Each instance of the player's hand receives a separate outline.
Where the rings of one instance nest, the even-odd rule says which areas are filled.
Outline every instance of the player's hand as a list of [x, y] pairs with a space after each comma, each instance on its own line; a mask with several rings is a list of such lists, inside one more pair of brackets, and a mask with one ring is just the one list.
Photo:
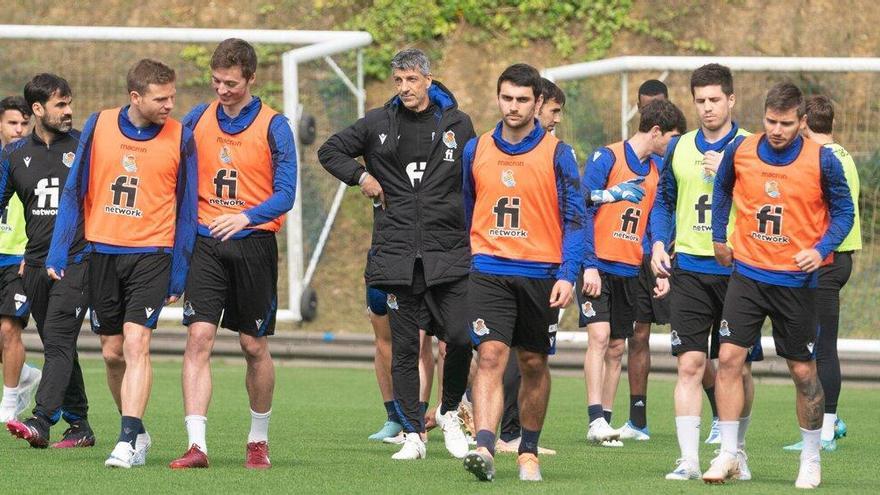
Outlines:
[[616, 184], [607, 190], [615, 202], [623, 200], [633, 203], [639, 203], [644, 196], [645, 192], [644, 188], [638, 186], [645, 180], [642, 176]]
[[733, 252], [732, 248], [725, 243], [713, 242], [714, 252], [716, 260], [720, 264], [725, 267], [728, 267], [732, 265], [733, 257]]
[[180, 296], [181, 295], [168, 295], [165, 301], [165, 305], [168, 305], [173, 304], [179, 300]]
[[583, 279], [583, 286], [582, 293], [590, 297], [599, 297], [601, 290], [601, 278], [597, 269], [595, 268], [589, 268], [584, 270]]
[[235, 214], [224, 214], [217, 217], [213, 220], [209, 226], [212, 237], [221, 241], [225, 241], [248, 226], [251, 220], [243, 213]]
[[362, 184], [360, 185], [362, 194], [367, 197], [372, 199], [374, 208], [381, 206], [384, 211], [386, 207], [384, 192], [378, 181], [371, 175], [367, 174]]
[[663, 278], [657, 277], [655, 286], [653, 290], [653, 297], [656, 299], [661, 299], [665, 297], [669, 294], [670, 290], [670, 283], [668, 278]]
[[722, 160], [724, 154], [714, 151], [707, 151], [704, 155], [702, 162], [703, 170], [707, 173], [712, 175], [716, 174]]
[[573, 287], [571, 283], [565, 280], [557, 280], [552, 289], [550, 297], [550, 308], [561, 308], [567, 306], [572, 301], [573, 291]]
[[47, 274], [49, 278], [56, 281], [61, 280], [64, 276], [64, 271], [62, 270], [61, 269], [59, 273], [56, 273], [55, 269], [50, 267], [51, 268], [47, 268]]
[[26, 261], [22, 260], [19, 266], [18, 274], [20, 277], [24, 275], [23, 274], [25, 266], [25, 262]]
[[820, 267], [822, 260], [821, 254], [815, 249], [806, 249], [801, 251], [794, 256], [794, 261], [801, 270], [807, 273], [811, 273]]
[[665, 278], [671, 276], [671, 258], [662, 242], [657, 241], [653, 245], [652, 249], [651, 268], [656, 278]]

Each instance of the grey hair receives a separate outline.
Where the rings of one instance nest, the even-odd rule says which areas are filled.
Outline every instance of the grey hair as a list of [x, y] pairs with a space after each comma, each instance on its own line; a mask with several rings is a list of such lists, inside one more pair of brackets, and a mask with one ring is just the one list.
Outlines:
[[392, 70], [418, 70], [424, 76], [430, 75], [430, 63], [425, 53], [417, 48], [407, 48], [397, 53], [393, 58], [390, 65]]

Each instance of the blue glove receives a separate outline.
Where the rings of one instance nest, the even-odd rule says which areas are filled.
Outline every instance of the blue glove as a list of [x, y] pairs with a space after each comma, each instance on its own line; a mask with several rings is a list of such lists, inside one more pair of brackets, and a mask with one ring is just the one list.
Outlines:
[[595, 204], [600, 204], [617, 202], [623, 200], [635, 203], [639, 203], [644, 196], [645, 192], [643, 188], [638, 185], [644, 181], [644, 177], [639, 177], [619, 183], [606, 190], [595, 190], [590, 192], [591, 201]]

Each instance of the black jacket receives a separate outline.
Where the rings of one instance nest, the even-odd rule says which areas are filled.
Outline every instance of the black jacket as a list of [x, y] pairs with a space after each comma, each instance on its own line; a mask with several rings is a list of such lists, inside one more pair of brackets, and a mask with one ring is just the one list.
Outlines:
[[429, 97], [436, 107], [436, 135], [426, 164], [403, 164], [398, 154], [399, 118], [401, 112], [406, 111], [398, 97], [394, 97], [381, 108], [371, 110], [354, 124], [329, 138], [318, 151], [319, 160], [326, 170], [348, 185], [355, 186], [365, 168], [353, 158], [364, 157], [367, 171], [381, 184], [385, 197], [387, 210], [375, 209], [372, 245], [365, 274], [368, 285], [382, 286], [411, 285], [415, 258], [422, 258], [426, 284], [430, 286], [455, 280], [467, 275], [470, 265], [469, 235], [465, 228], [461, 184], [461, 157], [464, 146], [475, 134], [472, 123], [468, 115], [458, 109], [457, 103], [450, 91], [435, 79], [429, 91]]

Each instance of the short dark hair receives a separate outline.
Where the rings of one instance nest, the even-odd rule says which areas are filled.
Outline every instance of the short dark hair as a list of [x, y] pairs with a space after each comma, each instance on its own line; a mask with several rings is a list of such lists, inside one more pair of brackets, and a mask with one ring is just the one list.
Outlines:
[[821, 134], [831, 134], [833, 131], [834, 111], [834, 107], [831, 100], [826, 95], [812, 95], [806, 99], [805, 106], [805, 110], [807, 118], [807, 125], [811, 131]]
[[497, 94], [500, 94], [500, 90], [502, 82], [509, 82], [517, 86], [524, 87], [531, 87], [536, 100], [542, 93], [542, 79], [537, 69], [530, 65], [523, 63], [517, 63], [506, 68], [499, 77], [497, 84]]
[[680, 114], [680, 118], [678, 122], [675, 126], [675, 130], [679, 131], [680, 134], [683, 134], [687, 132], [687, 120], [683, 112], [679, 112]]
[[566, 101], [565, 94], [561, 88], [553, 82], [545, 78], [541, 78], [542, 88], [541, 93], [545, 103], [551, 100], [555, 100], [560, 106], [564, 106]]
[[41, 73], [34, 76], [24, 87], [24, 96], [30, 111], [30, 107], [35, 103], [39, 103], [43, 105], [57, 92], [60, 97], [72, 96], [72, 91], [68, 82], [63, 78], [55, 74], [49, 73]]
[[765, 101], [764, 110], [785, 111], [796, 109], [799, 120], [805, 113], [805, 103], [803, 95], [800, 89], [794, 84], [790, 82], [782, 82], [774, 85], [767, 93]]
[[728, 67], [715, 63], [710, 63], [697, 68], [692, 74], [690, 84], [692, 95], [694, 95], [695, 88], [701, 87], [720, 85], [725, 95], [730, 96], [734, 91], [732, 73]]
[[651, 96], [659, 95], [661, 94], [668, 99], [668, 88], [661, 80], [654, 79], [644, 81], [639, 88], [638, 95]]
[[641, 132], [649, 132], [654, 126], [658, 126], [663, 134], [671, 131], [676, 130], [683, 132], [679, 127], [684, 118], [683, 114], [679, 108], [668, 100], [655, 100], [642, 108], [638, 130]]
[[20, 96], [10, 96], [0, 100], [0, 117], [2, 117], [5, 112], [11, 110], [19, 111], [24, 118], [29, 118], [32, 114], [31, 108], [26, 103], [25, 99]]
[[150, 84], [162, 85], [172, 83], [176, 80], [176, 75], [174, 70], [161, 62], [151, 59], [141, 59], [130, 68], [127, 75], [127, 88], [129, 92], [135, 91], [142, 95], [146, 92]]
[[221, 42], [216, 48], [212, 56], [210, 64], [211, 69], [228, 69], [236, 66], [240, 67], [241, 73], [244, 78], [248, 80], [255, 74], [257, 67], [257, 57], [256, 52], [252, 45], [242, 39], [234, 38], [230, 38]]

